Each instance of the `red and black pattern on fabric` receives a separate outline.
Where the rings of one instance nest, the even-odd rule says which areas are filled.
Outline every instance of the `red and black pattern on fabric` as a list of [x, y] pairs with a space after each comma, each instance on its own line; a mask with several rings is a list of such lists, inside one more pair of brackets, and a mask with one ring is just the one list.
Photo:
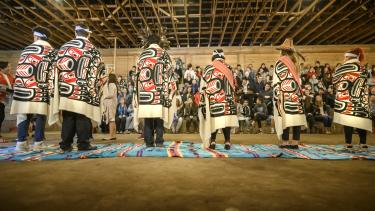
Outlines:
[[98, 68], [102, 62], [102, 59], [98, 50], [92, 45], [90, 41], [83, 39], [78, 39], [78, 38], [68, 42], [62, 46], [58, 52], [56, 63], [56, 68], [55, 73], [58, 73], [59, 89], [60, 96], [75, 100], [82, 101], [94, 106], [99, 106], [99, 102], [100, 98], [99, 93], [100, 86], [102, 85], [102, 78], [105, 74], [104, 68]]
[[42, 102], [49, 103], [49, 88], [51, 87], [51, 83], [50, 78], [53, 71], [53, 62], [56, 52], [53, 48], [48, 45], [45, 45], [37, 43], [33, 43], [25, 48], [21, 54], [17, 67], [16, 72], [16, 76], [14, 86], [14, 90], [13, 99], [19, 101]]
[[170, 107], [171, 103], [168, 97], [171, 90], [175, 90], [176, 86], [171, 79], [172, 75], [171, 60], [168, 54], [163, 49], [159, 48], [146, 48], [141, 54], [138, 61], [137, 66], [137, 75], [139, 83], [137, 89], [139, 93], [139, 104], [144, 105], [162, 105], [166, 107]]
[[[206, 83], [206, 87], [204, 87], [205, 92], [207, 96], [209, 103], [210, 113], [212, 117], [218, 117], [228, 115], [236, 115], [237, 113], [236, 104], [234, 96], [235, 93], [233, 89], [230, 85], [228, 80], [223, 73], [210, 64], [205, 69], [203, 76], [203, 79]], [[201, 95], [201, 100], [200, 107], [204, 108], [205, 100], [204, 95]], [[202, 109], [204, 116], [205, 114], [205, 109]]]
[[280, 116], [282, 112], [283, 113], [290, 114], [304, 114], [304, 111], [302, 101], [302, 92], [301, 88], [296, 80], [293, 76], [288, 67], [282, 62], [278, 61], [275, 66], [275, 73], [277, 77], [278, 82], [274, 84], [273, 91], [273, 99], [275, 103], [276, 101], [277, 109]]
[[369, 97], [366, 72], [364, 67], [356, 63], [348, 63], [342, 65], [336, 69], [333, 79], [334, 84], [336, 89], [335, 112], [347, 115], [355, 116], [360, 117], [369, 118]]

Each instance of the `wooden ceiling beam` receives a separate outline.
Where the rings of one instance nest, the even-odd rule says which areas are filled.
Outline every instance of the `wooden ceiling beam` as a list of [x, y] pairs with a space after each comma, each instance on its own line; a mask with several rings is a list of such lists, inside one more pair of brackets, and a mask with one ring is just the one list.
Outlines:
[[249, 26], [245, 33], [240, 43], [240, 46], [242, 46], [245, 42], [253, 28], [258, 21], [259, 17], [260, 17], [260, 13], [262, 13], [266, 6], [268, 2], [266, 1], [264, 1], [262, 6], [258, 14], [252, 21], [250, 27]]
[[74, 34], [74, 30], [72, 28], [68, 23], [67, 25], [67, 22], [63, 20], [53, 12], [51, 11], [46, 7], [40, 3], [36, 0], [31, 0], [32, 3], [43, 10], [45, 12], [53, 18], [58, 21], [64, 26], [73, 34]]
[[6, 38], [9, 43], [21, 48], [25, 47], [25, 43], [22, 41], [14, 37], [3, 30], [0, 30], [0, 35], [4, 38]]
[[369, 36], [374, 36], [372, 35], [375, 31], [373, 28], [369, 27], [367, 27], [371, 29], [367, 30], [366, 31], [366, 32], [359, 36], [358, 36], [352, 40], [351, 39], [351, 43], [357, 43], [362, 40], [368, 37]]
[[278, 36], [278, 37], [273, 43], [273, 44], [277, 44], [282, 38], [285, 38], [285, 36], [292, 28], [293, 27], [309, 12], [311, 11], [311, 9], [315, 7], [315, 5], [320, 1], [318, 0], [314, 0], [310, 5], [303, 10], [303, 12], [290, 23], [288, 25]]
[[184, 6], [185, 20], [187, 35], [187, 41], [188, 39], [187, 47], [190, 47], [189, 30], [190, 32], [189, 27], [189, 20], [188, 9], [187, 7], [188, 3], [187, 1], [189, 0], [184, 0]]
[[375, 41], [375, 31], [373, 31], [372, 34], [370, 34], [368, 38], [364, 40], [361, 40], [363, 41], [359, 40], [360, 41], [362, 41], [360, 43], [366, 44], [370, 42], [371, 41]]
[[152, 0], [146, 0], [146, 2], [147, 2], [152, 6], [153, 12], [157, 20], [159, 27], [162, 27], [162, 24], [160, 20], [158, 12], [157, 13], [156, 8]]
[[[1, 44], [0, 46], [5, 46], [9, 49], [19, 49], [17, 48], [13, 45], [8, 42], [8, 40], [3, 37], [0, 36], [0, 44]], [[6, 49], [5, 47], [4, 50]]]
[[137, 35], [141, 34], [140, 33], [140, 30], [139, 32], [138, 27], [135, 26], [132, 20], [124, 8], [124, 5], [126, 5], [122, 3], [127, 2], [127, 0], [124, 1], [120, 3], [119, 2], [118, 0], [116, 0], [116, 1], [120, 8], [123, 14], [129, 22], [131, 26], [132, 26], [134, 31], [136, 31]]
[[298, 2], [294, 3], [294, 4], [290, 9], [287, 14], [289, 14], [284, 16], [283, 16], [281, 20], [272, 28], [271, 32], [267, 34], [266, 38], [262, 41], [264, 43], [268, 41], [272, 36], [279, 28], [287, 19], [292, 12], [302, 3], [302, 0], [298, 0]]
[[[65, 41], [70, 39], [71, 34], [68, 33], [61, 28], [57, 26], [49, 20], [46, 18], [42, 16], [29, 7], [19, 0], [13, 0], [22, 7], [29, 11], [32, 14], [49, 25], [51, 28], [55, 28], [60, 33], [56, 33], [56, 37], [60, 37], [62, 40], [66, 40]], [[45, 26], [45, 24], [40, 24], [41, 26]], [[64, 37], [61, 36], [63, 35]]]
[[210, 32], [209, 41], [208, 47], [212, 46], [211, 45], [212, 38], [214, 25], [215, 25], [216, 13], [217, 4], [217, 0], [213, 0], [213, 4], [211, 8], [212, 8], [211, 17], [211, 28]]
[[[343, 32], [345, 29], [358, 21], [360, 21], [362, 17], [367, 16], [367, 13], [362, 13], [356, 17], [351, 21], [343, 25], [341, 24], [337, 27], [331, 31], [328, 31], [328, 35], [318, 41], [317, 44], [321, 44], [328, 40], [333, 36], [335, 35], [337, 36], [339, 34], [345, 34], [347, 33]], [[374, 10], [375, 12], [375, 8], [370, 11], [371, 14]], [[359, 24], [357, 24], [353, 26], [357, 26]], [[339, 33], [342, 32], [344, 33]]]
[[99, 0], [100, 3], [102, 3], [105, 10], [106, 11], [111, 14], [111, 15], [113, 19], [123, 32], [133, 44], [134, 45], [136, 46], [137, 44], [135, 39], [132, 35], [127, 29], [123, 27], [123, 24], [119, 21], [117, 17], [112, 14], [108, 7], [106, 7], [105, 2], [104, 4], [103, 0]]
[[231, 7], [230, 8], [229, 13], [226, 18], [223, 30], [222, 29], [222, 33], [220, 39], [219, 46], [222, 46], [222, 44], [225, 34], [225, 32], [227, 28], [229, 20], [231, 16], [232, 10], [236, 1], [232, 1]]
[[[103, 46], [108, 48], [111, 47], [111, 43], [112, 44], [107, 38], [110, 36], [106, 34], [103, 29], [100, 28], [88, 18], [84, 15], [78, 10], [76, 5], [75, 2], [68, 0], [63, 0], [66, 2], [76, 11], [77, 15], [77, 17], [82, 17], [86, 22], [87, 20], [88, 25], [96, 30], [98, 33], [93, 32], [101, 41], [102, 39], [102, 41], [98, 47], [99, 47]], [[104, 36], [99, 36], [99, 33], [103, 35]]]
[[332, 4], [336, 2], [336, 0], [331, 0], [330, 2], [323, 7], [323, 9], [322, 9], [311, 18], [308, 18], [307, 21], [300, 26], [299, 25], [298, 29], [289, 37], [294, 38], [307, 27], [317, 18], [324, 12], [329, 8], [333, 5]]
[[[348, 17], [353, 14], [365, 4], [368, 3], [368, 0], [366, 1], [353, 9], [353, 8], [350, 9], [352, 10], [342, 17], [339, 18], [341, 19], [334, 21], [335, 22], [329, 24], [329, 26], [325, 27], [324, 30], [320, 31], [317, 34], [317, 35], [310, 39], [306, 44], [307, 45], [311, 43], [315, 40], [323, 35], [327, 35], [325, 33], [332, 29], [332, 28], [340, 23]], [[321, 43], [320, 41], [317, 43]]]
[[17, 27], [11, 26], [13, 25], [7, 24], [9, 25], [4, 26], [1, 30], [5, 32], [13, 38], [14, 38], [17, 40], [18, 40], [26, 46], [34, 42], [32, 33], [31, 32], [26, 33]]
[[325, 19], [317, 25], [312, 27], [308, 32], [306, 29], [305, 33], [306, 34], [297, 40], [294, 40], [295, 44], [300, 44], [304, 39], [310, 35], [315, 31], [322, 26], [337, 14], [345, 8], [351, 3], [352, 3], [352, 0], [348, 0], [343, 4], [329, 16], [327, 18], [323, 18]]
[[135, 1], [136, 0], [132, 0], [132, 3], [133, 1], [135, 8], [136, 6], [136, 11], [137, 9], [138, 13], [142, 19], [146, 27], [150, 28], [151, 29], [148, 24], [146, 19], [141, 11], [139, 7]]
[[[48, 2], [58, 10], [66, 17], [75, 24], [78, 24], [79, 22], [80, 21], [76, 21], [76, 19], [72, 16], [60, 5], [54, 0], [47, 0]], [[100, 47], [101, 46], [105, 46], [102, 44], [103, 40], [106, 41], [105, 39], [100, 39], [95, 33], [91, 35], [95, 41], [96, 46]], [[74, 32], [73, 27], [74, 26], [69, 26], [69, 28], [71, 28]]]
[[199, 29], [198, 42], [198, 47], [200, 47], [201, 39], [201, 23], [202, 7], [202, 0], [199, 0], [200, 4], [199, 5], [199, 14], [198, 29], [199, 27], [198, 31]]
[[171, 16], [170, 17], [171, 19], [174, 32], [177, 44], [177, 47], [180, 47], [179, 38], [178, 40], [177, 32], [174, 20], [174, 13], [173, 8], [172, 8], [170, 3], [169, 0], [166, 0], [167, 2], [169, 12]]
[[108, 24], [96, 11], [92, 10], [92, 8], [88, 2], [86, 1], [88, 0], [81, 0], [81, 2], [87, 6], [90, 10], [92, 13], [93, 14], [101, 20], [104, 26], [110, 30], [113, 34], [113, 35], [119, 39], [121, 43], [125, 45], [126, 46], [128, 46], [128, 44], [121, 35], [118, 34], [115, 29]]
[[276, 9], [268, 19], [266, 23], [262, 25], [261, 29], [257, 30], [258, 31], [255, 35], [253, 39], [252, 45], [256, 43], [256, 42], [259, 38], [260, 36], [263, 32], [268, 26], [276, 15], [277, 13], [285, 3], [287, 1], [282, 1], [277, 7]]
[[247, 15], [251, 5], [251, 1], [249, 1], [244, 12], [240, 18], [240, 20], [235, 29], [234, 33], [232, 35], [231, 40], [229, 44], [231, 46], [232, 46], [239, 30], [246, 15]]
[[[342, 34], [333, 41], [334, 42], [335, 42], [340, 39], [340, 43], [346, 43], [362, 35], [373, 28], [369, 27], [366, 27], [366, 26], [375, 24], [374, 20], [375, 20], [374, 16], [373, 18], [369, 18], [367, 21], [363, 21], [363, 23], [362, 24], [358, 24], [357, 26], [350, 30], [345, 33], [340, 33]], [[342, 38], [344, 39], [341, 39]]]
[[364, 27], [367, 25], [372, 21], [374, 20], [374, 18], [370, 18], [355, 26], [356, 27], [351, 27], [350, 29], [345, 32], [341, 33], [332, 40], [332, 43], [336, 43], [338, 41], [345, 43], [345, 41], [350, 40], [353, 38], [358, 36], [358, 34], [362, 34], [360, 32], [364, 29], [371, 28], [369, 27]]
[[[38, 25], [43, 25], [42, 23], [35, 21], [29, 17], [19, 11], [15, 10], [11, 7], [4, 3], [5, 2], [0, 1], [0, 5], [1, 5], [25, 19], [34, 24], [37, 26]], [[65, 39], [58, 35], [60, 34], [57, 33], [52, 33], [51, 39], [48, 39], [56, 44], [58, 44], [66, 41], [65, 40]], [[31, 33], [32, 28], [30, 25], [26, 24], [22, 21], [15, 17], [4, 13], [4, 15], [5, 15], [12, 19], [16, 22], [21, 24], [27, 28], [29, 28]], [[55, 40], [58, 39], [59, 41]]]

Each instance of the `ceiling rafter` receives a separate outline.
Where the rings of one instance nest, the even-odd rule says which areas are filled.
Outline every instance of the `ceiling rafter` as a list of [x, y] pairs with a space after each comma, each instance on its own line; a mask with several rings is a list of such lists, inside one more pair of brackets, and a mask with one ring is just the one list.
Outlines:
[[275, 11], [274, 11], [270, 17], [269, 16], [266, 23], [262, 25], [261, 30], [260, 28], [253, 39], [253, 43], [252, 41], [253, 44], [256, 43], [260, 36], [263, 32], [269, 25], [273, 19], [276, 15], [277, 13], [285, 3], [287, 1], [282, 1], [278, 6]]
[[[56, 3], [56, 1], [52, 0], [48, 0], [48, 2], [61, 12], [61, 13], [71, 21], [76, 24], [80, 22], [76, 20], [75, 19], [75, 18], [68, 13], [63, 7]], [[101, 44], [103, 41], [103, 39], [98, 38], [96, 34], [94, 33], [92, 36], [94, 40], [95, 40], [98, 47], [102, 45]], [[71, 28], [72, 28], [72, 26], [68, 27]]]
[[368, 0], [366, 1], [353, 9], [352, 7], [351, 10], [351, 11], [347, 13], [340, 19], [335, 21], [334, 22], [329, 24], [329, 26], [328, 26], [318, 33], [317, 34], [317, 35], [310, 39], [307, 43], [307, 45], [311, 43], [313, 41], [320, 37], [321, 37], [321, 35], [328, 31], [341, 22], [351, 15], [353, 14], [364, 5], [369, 2], [368, 1]]
[[113, 15], [106, 5], [105, 6], [104, 2], [101, 0], [98, 1], [103, 4], [103, 6], [104, 10], [111, 14], [112, 18], [120, 28], [122, 31], [134, 45], [136, 45], [136, 41], [134, 37], [131, 34], [126, 28], [125, 29], [122, 23], [121, 23], [115, 15]]
[[298, 0], [298, 2], [294, 3], [294, 4], [290, 9], [287, 14], [288, 15], [283, 16], [281, 20], [276, 24], [277, 25], [273, 27], [270, 33], [268, 33], [266, 37], [262, 42], [265, 43], [269, 40], [284, 22], [288, 19], [290, 13], [291, 14], [302, 2], [302, 0]]
[[[362, 13], [362, 14], [356, 17], [351, 21], [343, 25], [338, 26], [336, 29], [337, 30], [327, 31], [329, 32], [327, 36], [326, 36], [322, 39], [321, 39], [316, 43], [320, 44], [327, 40], [338, 33], [338, 32], [342, 31], [348, 27], [352, 25], [355, 27], [359, 24], [353, 24], [362, 19], [362, 17], [367, 16], [367, 13]], [[371, 13], [375, 11], [375, 7], [374, 9], [372, 9]], [[365, 17], [366, 19], [369, 17]]]
[[248, 28], [241, 40], [240, 45], [241, 46], [242, 46], [248, 37], [250, 33], [254, 27], [258, 20], [260, 16], [260, 13], [262, 13], [266, 6], [268, 2], [266, 1], [264, 1], [262, 6], [258, 14], [252, 21], [250, 27], [248, 27]]
[[375, 24], [375, 17], [371, 17], [373, 18], [369, 18], [367, 21], [363, 21], [363, 23], [362, 24], [358, 24], [357, 26], [350, 30], [345, 33], [341, 33], [341, 35], [334, 40], [332, 41], [335, 42], [339, 39], [342, 43], [346, 43], [351, 40], [362, 35], [362, 34], [366, 33], [371, 30], [371, 27], [365, 27], [369, 25]]
[[[56, 34], [56, 37], [60, 37], [63, 40], [65, 40], [70, 37], [70, 35], [66, 33], [67, 32], [63, 30], [51, 22], [51, 21], [44, 17], [40, 15], [29, 7], [23, 3], [19, 0], [13, 0], [22, 7], [27, 10], [35, 16], [37, 17], [48, 24], [50, 27], [54, 28], [62, 34]], [[38, 24], [42, 26], [46, 24]], [[62, 35], [66, 38], [64, 38], [61, 36], [59, 35]]]
[[216, 15], [217, 1], [218, 0], [213, 0], [213, 4], [211, 8], [212, 8], [212, 13], [211, 11], [212, 16], [211, 27], [208, 46], [209, 48], [211, 45], [213, 30], [215, 23], [216, 16], [214, 15]]
[[296, 40], [295, 41], [296, 44], [300, 44], [300, 42], [304, 40], [306, 37], [310, 35], [324, 24], [327, 22], [337, 14], [345, 8], [350, 4], [352, 3], [352, 0], [348, 0], [348, 1], [340, 6], [339, 7], [338, 9], [334, 10], [334, 11], [329, 17], [325, 18], [324, 19], [324, 20], [317, 25], [312, 27], [311, 30], [305, 32], [305, 35], [300, 38]]
[[229, 12], [228, 16], [226, 18], [223, 30], [222, 31], [221, 38], [220, 36], [219, 46], [221, 46], [225, 35], [226, 29], [228, 25], [229, 18], [231, 17], [232, 10], [236, 1], [232, 1]]
[[[29, 17], [22, 13], [16, 10], [15, 10], [3, 2], [0, 1], [0, 4], [4, 6], [18, 15], [19, 15], [28, 21], [36, 26], [39, 25], [43, 25], [39, 22], [35, 21]], [[25, 24], [25, 23], [15, 17], [10, 15], [5, 15], [8, 16], [10, 18], [14, 19], [12, 20], [18, 23], [22, 23], [23, 26], [27, 28], [32, 29], [29, 24]], [[56, 33], [53, 33], [50, 40], [51, 40], [56, 43], [60, 43], [55, 40], [56, 39], [57, 39], [63, 42], [64, 40], [63, 38]], [[31, 34], [31, 29], [30, 32]]]
[[92, 8], [89, 3], [85, 0], [79, 0], [89, 8], [90, 12], [100, 19], [104, 26], [110, 30], [120, 41], [121, 42], [126, 46], [129, 44], [124, 40], [123, 36], [120, 36], [113, 27], [108, 24], [107, 21], [106, 21], [94, 10]]
[[169, 0], [165, 0], [167, 1], [168, 8], [170, 15], [171, 20], [174, 32], [177, 44], [177, 47], [180, 47], [180, 43], [178, 38], [177, 31], [174, 19], [174, 13], [173, 9], [170, 4]]
[[315, 5], [320, 1], [318, 0], [314, 0], [310, 5], [303, 10], [302, 14], [296, 18], [290, 23], [289, 24], [279, 35], [278, 38], [272, 43], [274, 44], [278, 43], [289, 31], [290, 33], [290, 29], [296, 25], [311, 9], [315, 7]]
[[248, 13], [248, 12], [251, 7], [251, 1], [249, 1], [244, 12], [240, 18], [240, 20], [235, 29], [234, 33], [232, 35], [231, 40], [229, 44], [231, 46], [232, 46], [239, 30], [245, 17]]
[[320, 17], [320, 15], [332, 6], [336, 1], [337, 0], [331, 0], [328, 4], [323, 7], [323, 9], [322, 9], [311, 18], [308, 18], [307, 21], [300, 26], [298, 28], [290, 37], [293, 38], [295, 37], [313, 22], [316, 18]]

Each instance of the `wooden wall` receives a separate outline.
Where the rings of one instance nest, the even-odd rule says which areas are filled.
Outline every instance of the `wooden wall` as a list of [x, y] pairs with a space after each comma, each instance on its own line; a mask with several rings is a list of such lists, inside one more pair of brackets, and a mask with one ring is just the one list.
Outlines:
[[[222, 47], [225, 54], [227, 63], [233, 66], [240, 64], [244, 67], [249, 64], [253, 64], [254, 68], [258, 68], [263, 61], [268, 66], [274, 63], [279, 54], [279, 51], [275, 50], [275, 47], [261, 47], [257, 46], [255, 47]], [[338, 45], [312, 46], [296, 46], [306, 58], [306, 64], [314, 64], [317, 59], [322, 63], [330, 63], [331, 65], [335, 65], [343, 60], [343, 53], [349, 49], [353, 48], [356, 46], [348, 45]], [[200, 48], [174, 48], [168, 51], [172, 58], [180, 57], [186, 64], [191, 63], [195, 66], [199, 65], [202, 67], [208, 64], [211, 60], [211, 55], [214, 48], [202, 47]], [[126, 75], [128, 71], [136, 62], [141, 49], [117, 49], [116, 58], [116, 68], [115, 73], [121, 75]], [[10, 62], [13, 70], [15, 68], [20, 52], [18, 51], [0, 51], [0, 60], [5, 60]], [[370, 64], [375, 64], [375, 45], [362, 45], [367, 55], [366, 58]], [[113, 65], [114, 61], [113, 54], [113, 49], [101, 49], [105, 63], [108, 64]]]

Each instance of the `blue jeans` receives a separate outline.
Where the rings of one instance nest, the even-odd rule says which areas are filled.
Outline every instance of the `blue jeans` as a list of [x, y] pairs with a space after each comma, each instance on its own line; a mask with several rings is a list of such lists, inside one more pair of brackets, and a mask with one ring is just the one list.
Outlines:
[[28, 134], [28, 130], [31, 119], [32, 121], [33, 115], [34, 115], [35, 119], [35, 129], [34, 140], [35, 142], [39, 142], [43, 140], [45, 136], [44, 137], [45, 130], [46, 116], [44, 115], [37, 114], [20, 114], [19, 117], [20, 117], [24, 120], [17, 125], [18, 129], [17, 134], [18, 142], [25, 142]]

